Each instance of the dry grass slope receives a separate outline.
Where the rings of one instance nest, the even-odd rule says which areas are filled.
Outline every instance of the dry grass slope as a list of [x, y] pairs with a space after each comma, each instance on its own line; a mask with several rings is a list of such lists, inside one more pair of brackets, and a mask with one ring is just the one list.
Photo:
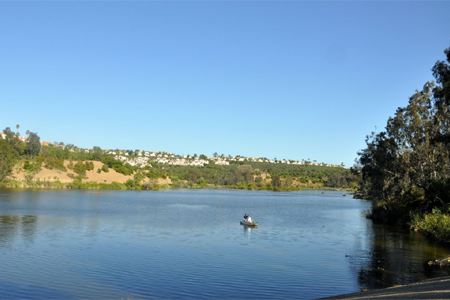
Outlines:
[[[127, 180], [132, 178], [132, 176], [128, 176], [118, 173], [110, 168], [108, 173], [102, 172], [97, 174], [97, 169], [103, 167], [103, 163], [98, 161], [94, 161], [94, 170], [90, 171], [86, 171], [86, 178], [82, 181], [90, 181], [100, 183], [113, 183], [111, 182], [125, 183]], [[71, 170], [65, 172], [58, 170], [50, 170], [42, 167], [41, 171], [34, 175], [34, 180], [49, 181], [59, 181], [63, 183], [69, 183], [74, 180], [66, 174], [73, 174], [74, 176], [78, 175]], [[21, 181], [25, 181], [27, 173], [23, 169], [21, 165], [14, 168], [11, 178], [17, 180]], [[67, 167], [70, 161], [64, 161], [64, 165]]]

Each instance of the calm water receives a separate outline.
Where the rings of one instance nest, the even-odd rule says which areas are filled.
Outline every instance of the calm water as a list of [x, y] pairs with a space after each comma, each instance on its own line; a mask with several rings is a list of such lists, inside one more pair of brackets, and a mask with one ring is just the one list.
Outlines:
[[[450, 250], [431, 243], [418, 234], [389, 227], [375, 226], [364, 218], [364, 210], [369, 209], [370, 203], [342, 196], [342, 192], [307, 191], [284, 193], [218, 190], [174, 190], [157, 192], [110, 191], [103, 192], [81, 191], [0, 191], [0, 299], [127, 299], [175, 299], [180, 298], [203, 299], [249, 299], [310, 299], [358, 291], [360, 287], [374, 288], [408, 283], [447, 274], [445, 270], [428, 267], [426, 261], [450, 254]], [[261, 226], [251, 229], [238, 224], [244, 213], [250, 213]]]

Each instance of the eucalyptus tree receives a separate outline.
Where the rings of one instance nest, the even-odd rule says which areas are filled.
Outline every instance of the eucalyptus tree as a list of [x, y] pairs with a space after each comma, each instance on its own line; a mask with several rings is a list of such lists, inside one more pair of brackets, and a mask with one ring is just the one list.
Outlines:
[[442, 156], [448, 156], [448, 151], [442, 143], [436, 141], [436, 135], [441, 126], [434, 121], [436, 110], [433, 99], [432, 90], [435, 83], [427, 82], [422, 91], [417, 91], [410, 99], [407, 107], [398, 109], [394, 118], [389, 118], [386, 129], [388, 136], [392, 137], [398, 146], [396, 170], [395, 174], [400, 179], [396, 182], [397, 188], [396, 199], [412, 199], [411, 195], [417, 188], [422, 190], [426, 200], [439, 201], [441, 205], [445, 205], [441, 198], [432, 191], [433, 182], [440, 179], [448, 173], [446, 164], [442, 164]]
[[32, 158], [36, 156], [40, 153], [41, 148], [40, 137], [36, 134], [38, 133], [30, 132], [29, 133], [29, 134], [27, 146], [27, 151], [28, 153]]
[[359, 158], [357, 162], [360, 166], [362, 178], [359, 190], [375, 201], [382, 201], [413, 210], [417, 209], [428, 210], [436, 206], [445, 207], [450, 203], [450, 76], [450, 48], [445, 50], [448, 62], [438, 61], [432, 69], [436, 82], [427, 82], [422, 89], [411, 96], [407, 106], [398, 108], [394, 116], [389, 118], [385, 130], [379, 133], [373, 133], [366, 138], [367, 147], [359, 152]]

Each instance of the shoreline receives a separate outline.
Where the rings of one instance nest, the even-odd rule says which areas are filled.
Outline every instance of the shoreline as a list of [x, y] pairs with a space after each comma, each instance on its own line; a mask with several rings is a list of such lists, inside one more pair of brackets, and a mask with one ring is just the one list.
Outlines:
[[[265, 191], [274, 192], [289, 192], [310, 191], [314, 190], [319, 191], [330, 191], [343, 192], [347, 195], [352, 195], [353, 191], [341, 189], [336, 189], [324, 187], [302, 187], [301, 189], [289, 190], [254, 189], [248, 189], [233, 187], [224, 186], [192, 187], [176, 187], [165, 185], [161, 185], [156, 188], [148, 189], [130, 189], [125, 187], [123, 183], [114, 182], [103, 187], [101, 182], [86, 182], [86, 184], [92, 186], [77, 188], [73, 188], [65, 184], [61, 184], [60, 186], [50, 185], [46, 185], [47, 181], [43, 181], [35, 186], [29, 185], [25, 186], [21, 185], [8, 185], [0, 186], [0, 189], [15, 190], [83, 190], [90, 191], [94, 190], [101, 191], [113, 191], [117, 190], [126, 191], [150, 191], [173, 190], [179, 189], [198, 190], [220, 190], [218, 189], [232, 190]], [[117, 184], [117, 188], [113, 188], [115, 184]]]
[[368, 290], [347, 294], [338, 295], [324, 298], [318, 298], [315, 300], [354, 299], [397, 299], [450, 299], [450, 276], [445, 276], [426, 280], [419, 282], [406, 285], [390, 287], [388, 288]]

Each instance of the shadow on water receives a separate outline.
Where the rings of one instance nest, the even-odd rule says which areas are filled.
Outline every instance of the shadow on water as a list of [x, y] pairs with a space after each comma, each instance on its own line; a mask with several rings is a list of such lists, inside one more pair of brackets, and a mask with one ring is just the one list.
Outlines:
[[450, 275], [450, 268], [441, 268], [428, 265], [428, 261], [446, 257], [450, 255], [450, 248], [437, 243], [433, 243], [420, 233], [414, 232], [401, 228], [369, 224], [372, 228], [368, 231], [371, 235], [366, 248], [348, 256], [351, 268], [357, 278], [360, 287], [364, 287], [370, 289], [391, 287], [397, 285], [403, 285], [425, 280], [426, 279]]

